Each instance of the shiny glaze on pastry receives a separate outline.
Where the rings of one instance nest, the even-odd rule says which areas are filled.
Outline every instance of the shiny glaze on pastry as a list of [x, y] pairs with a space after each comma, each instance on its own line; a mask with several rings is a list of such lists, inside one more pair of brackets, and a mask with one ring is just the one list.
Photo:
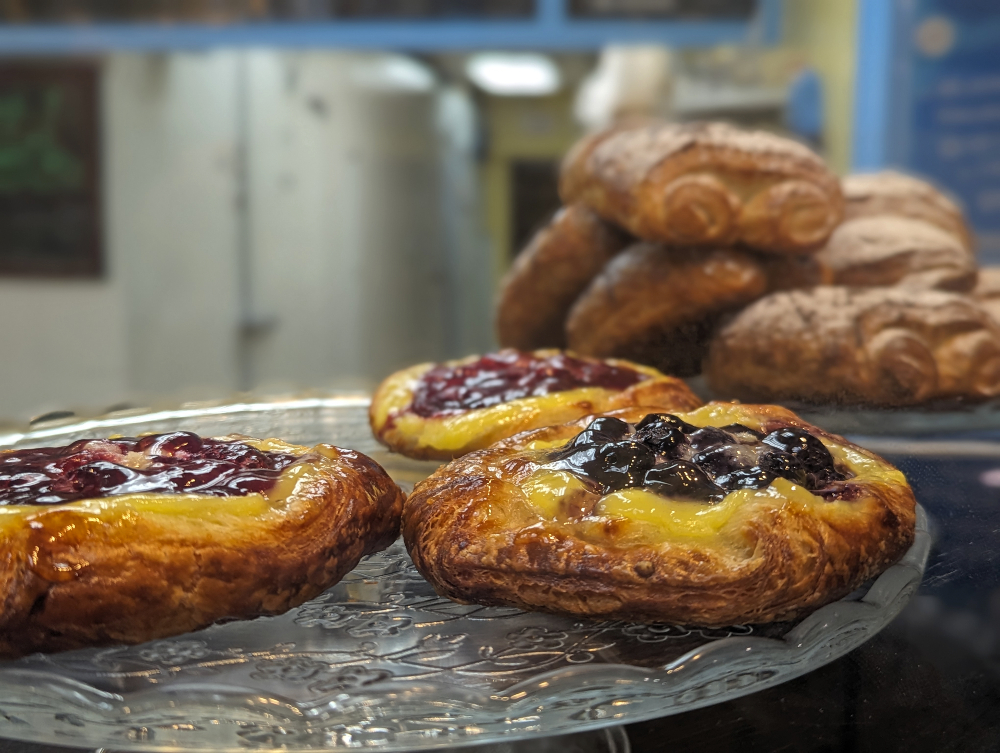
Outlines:
[[809, 253], [823, 243], [843, 217], [843, 201], [839, 182], [818, 156], [799, 143], [762, 131], [745, 131], [723, 123], [646, 123], [616, 127], [584, 138], [570, 150], [563, 164], [559, 191], [565, 203], [583, 203], [600, 216], [624, 228], [640, 239], [685, 246], [745, 244], [765, 253], [788, 254]]
[[774, 406], [713, 403], [691, 412], [649, 416], [641, 407], [524, 433], [449, 463], [416, 487], [404, 507], [403, 535], [414, 562], [439, 593], [462, 602], [498, 604], [600, 618], [660, 621], [675, 624], [719, 625], [792, 619], [844, 595], [898, 559], [913, 542], [916, 501], [902, 474], [876, 455], [806, 423], [787, 410]]
[[[184, 431], [150, 438], [81, 440], [66, 448], [0, 451], [5, 505], [0, 503], [0, 588], [5, 595], [0, 605], [0, 657], [8, 658], [34, 652], [147, 641], [199, 629], [218, 621], [280, 613], [324, 591], [351, 570], [364, 554], [386, 547], [397, 535], [403, 494], [376, 463], [360, 453], [327, 445], [306, 448], [275, 441], [233, 436], [207, 441]], [[25, 492], [24, 475], [34, 474], [35, 499]]]
[[612, 258], [632, 241], [628, 234], [609, 224], [580, 204], [561, 209], [549, 223], [539, 231], [515, 259], [501, 286], [496, 322], [498, 339], [501, 346], [529, 350], [540, 348], [561, 348], [566, 346], [565, 319], [572, 304], [589, 283]]
[[553, 349], [528, 352], [508, 350], [439, 364], [421, 364], [391, 375], [377, 388], [370, 410], [370, 421], [375, 437], [395, 451], [420, 459], [450, 459], [527, 429], [562, 422], [593, 413], [639, 404], [674, 409], [689, 409], [701, 403], [681, 381], [644, 366], [624, 361], [576, 357]]
[[749, 401], [796, 400], [814, 404], [837, 403], [887, 407], [919, 404], [939, 400], [979, 401], [1000, 394], [1000, 328], [972, 298], [953, 293], [897, 288], [849, 288], [833, 286], [772, 294], [749, 306], [719, 331], [712, 341], [705, 369], [710, 386], [718, 393]]
[[283, 470], [297, 459], [294, 455], [260, 450], [243, 442], [203, 438], [190, 432], [179, 431], [166, 434], [102, 440], [79, 440], [66, 447], [29, 448], [0, 453], [0, 505], [51, 505], [82, 499], [130, 494], [189, 493], [218, 497], [244, 496], [250, 493], [265, 493], [273, 487]]
[[845, 219], [887, 215], [913, 218], [928, 222], [955, 236], [966, 250], [971, 251], [974, 247], [970, 231], [962, 211], [947, 195], [930, 183], [912, 176], [888, 170], [875, 173], [866, 173], [851, 175], [842, 179], [841, 185], [845, 201]]
[[745, 251], [727, 248], [670, 248], [656, 243], [640, 243], [619, 254], [593, 281], [574, 304], [566, 324], [568, 345], [575, 352], [596, 357], [620, 357], [652, 365], [667, 373], [683, 377], [698, 374], [714, 327], [722, 315], [741, 308], [767, 293], [769, 281], [765, 268], [755, 256]]
[[974, 287], [977, 277], [976, 261], [973, 254], [955, 235], [923, 220], [889, 215], [859, 217], [846, 221], [840, 225], [817, 255], [817, 260], [831, 271], [833, 284], [862, 287], [899, 285], [917, 289], [933, 289], [966, 292]]

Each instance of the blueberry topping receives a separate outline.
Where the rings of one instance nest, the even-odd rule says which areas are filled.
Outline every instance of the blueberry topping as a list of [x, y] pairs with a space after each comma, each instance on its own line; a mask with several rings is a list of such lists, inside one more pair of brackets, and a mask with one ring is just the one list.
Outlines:
[[646, 472], [642, 486], [663, 496], [714, 502], [722, 501], [726, 492], [712, 481], [705, 471], [695, 464], [687, 461], [673, 461], [666, 464], [657, 466]]
[[612, 441], [619, 440], [629, 435], [631, 431], [631, 429], [628, 423], [620, 419], [612, 417], [602, 417], [595, 420], [585, 428], [586, 430], [606, 437]]
[[636, 424], [633, 436], [628, 423], [612, 418], [597, 419], [563, 448], [552, 453], [550, 460], [554, 467], [566, 469], [601, 484], [605, 493], [638, 485], [660, 495], [715, 503], [733, 490], [766, 488], [777, 478], [784, 478], [819, 494], [836, 487], [849, 477], [836, 469], [829, 451], [818, 438], [800, 429], [786, 428], [766, 434], [741, 424], [733, 424], [723, 427], [696, 427], [670, 414], [649, 414]]
[[755, 450], [747, 445], [737, 444], [721, 444], [697, 453], [690, 460], [714, 476], [723, 475], [736, 470], [742, 470], [751, 468], [757, 465], [757, 454]]
[[682, 420], [676, 416], [671, 414], [647, 414], [640, 422], [636, 424], [636, 429], [640, 430], [648, 426], [656, 424], [666, 424], [675, 428], [685, 434], [693, 433], [698, 428]]
[[724, 430], [714, 427], [703, 427], [690, 434], [688, 438], [692, 449], [696, 452], [700, 452], [711, 447], [734, 443], [734, 438]]
[[646, 471], [654, 465], [655, 456], [651, 450], [641, 443], [633, 440], [625, 440], [596, 446], [584, 447], [556, 461], [552, 466], [576, 472], [595, 480], [604, 486], [606, 492], [640, 485]]
[[556, 454], [561, 455], [568, 455], [577, 450], [582, 448], [595, 446], [612, 440], [605, 436], [589, 430], [585, 430], [579, 434], [561, 450]]
[[683, 422], [655, 421], [638, 427], [636, 433], [636, 439], [650, 447], [654, 452], [674, 458], [687, 441], [682, 427], [676, 424]]
[[772, 432], [762, 439], [763, 443], [782, 451], [791, 454], [801, 461], [807, 472], [814, 473], [834, 470], [834, 464], [833, 459], [829, 451], [818, 438], [800, 429], [784, 428]]
[[801, 460], [791, 453], [778, 450], [767, 449], [762, 451], [759, 456], [759, 467], [777, 476], [801, 485], [807, 485], [808, 474], [804, 465]]
[[734, 491], [742, 489], [756, 489], [765, 488], [771, 484], [776, 475], [758, 467], [753, 468], [736, 470], [730, 473], [716, 477], [715, 481], [720, 486], [728, 491]]

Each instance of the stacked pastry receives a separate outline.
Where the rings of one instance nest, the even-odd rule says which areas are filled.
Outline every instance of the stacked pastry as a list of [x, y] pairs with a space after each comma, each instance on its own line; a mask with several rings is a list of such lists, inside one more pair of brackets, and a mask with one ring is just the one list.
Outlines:
[[815, 255], [844, 216], [840, 183], [813, 152], [795, 142], [765, 132], [748, 132], [720, 123], [646, 124], [614, 129], [583, 139], [566, 157], [559, 186], [566, 206], [518, 257], [503, 286], [498, 313], [498, 335], [502, 345], [515, 348], [564, 347], [588, 356], [630, 358], [683, 377], [699, 373], [711, 336], [721, 319], [774, 290], [824, 283], [824, 272]]
[[504, 282], [497, 312], [500, 344], [515, 348], [563, 347], [588, 356], [628, 358], [683, 377], [705, 372], [713, 391], [732, 399], [897, 406], [943, 399], [984, 399], [1000, 393], [1000, 331], [987, 311], [989, 300], [1000, 301], [1000, 275], [977, 286], [977, 272], [970, 234], [960, 210], [940, 192], [923, 181], [895, 173], [853, 176], [839, 182], [819, 157], [800, 144], [769, 133], [743, 131], [724, 124], [645, 124], [612, 129], [586, 138], [572, 148], [563, 165], [560, 190], [566, 206], [522, 251]]
[[975, 402], [1000, 394], [1000, 328], [989, 310], [1000, 289], [995, 273], [985, 269], [980, 282], [970, 234], [960, 209], [930, 184], [896, 172], [851, 176], [841, 182], [846, 203], [845, 219], [816, 257], [827, 270], [833, 285], [773, 294], [744, 309], [716, 332], [704, 367], [712, 389], [747, 400], [776, 399], [891, 407], [943, 402]]

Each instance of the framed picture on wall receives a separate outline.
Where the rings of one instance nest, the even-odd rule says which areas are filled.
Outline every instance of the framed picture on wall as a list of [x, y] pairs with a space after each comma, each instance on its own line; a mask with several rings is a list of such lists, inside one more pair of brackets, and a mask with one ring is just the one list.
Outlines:
[[0, 276], [96, 277], [102, 274], [99, 78], [96, 62], [0, 62]]

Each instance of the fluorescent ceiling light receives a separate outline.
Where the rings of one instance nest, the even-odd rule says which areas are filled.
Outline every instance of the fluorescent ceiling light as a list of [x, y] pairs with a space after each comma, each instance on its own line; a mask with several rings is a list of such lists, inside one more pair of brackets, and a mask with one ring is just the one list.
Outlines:
[[552, 59], [543, 55], [535, 54], [480, 53], [471, 56], [466, 63], [466, 75], [474, 84], [488, 93], [501, 96], [543, 96], [555, 93], [561, 86], [561, 75], [558, 67]]

